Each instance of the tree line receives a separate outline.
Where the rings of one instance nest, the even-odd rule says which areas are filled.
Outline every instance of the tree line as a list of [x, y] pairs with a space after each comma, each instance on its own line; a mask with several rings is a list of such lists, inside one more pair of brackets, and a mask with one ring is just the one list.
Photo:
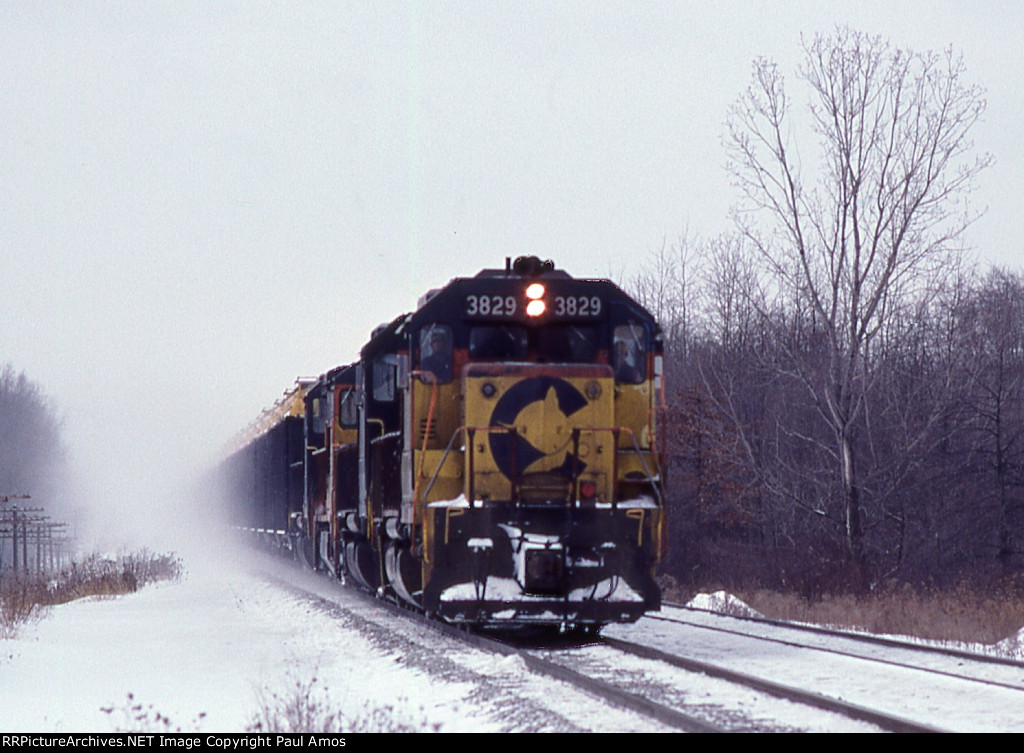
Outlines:
[[682, 239], [661, 249], [627, 285], [663, 321], [666, 343], [668, 473], [671, 527], [668, 572], [691, 585], [754, 583], [806, 592], [868, 589], [889, 579], [928, 584], [968, 577], [989, 581], [1021, 572], [1024, 553], [1024, 275], [1009, 269], [977, 270], [960, 241], [973, 216], [969, 201], [976, 180], [992, 160], [975, 152], [969, 133], [984, 111], [983, 91], [967, 83], [964, 63], [950, 50], [940, 54], [900, 50], [882, 39], [841, 28], [805, 43], [803, 64], [794, 77], [807, 100], [798, 106], [777, 66], [765, 59], [754, 61], [752, 83], [729, 112], [725, 140], [737, 193], [736, 230], [709, 240]]
[[24, 372], [16, 372], [12, 365], [6, 364], [0, 370], [0, 498], [29, 498], [23, 502], [11, 502], [25, 507], [37, 507], [42, 505], [52, 510], [62, 505], [61, 492], [68, 477], [66, 449], [61, 436], [61, 422], [54, 407], [39, 385], [29, 379]]

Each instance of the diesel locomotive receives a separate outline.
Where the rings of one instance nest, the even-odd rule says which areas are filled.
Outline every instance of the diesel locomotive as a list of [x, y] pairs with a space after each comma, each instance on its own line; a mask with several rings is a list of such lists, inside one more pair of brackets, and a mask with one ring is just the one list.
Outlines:
[[535, 257], [522, 257], [426, 293], [415, 310], [377, 328], [355, 362], [302, 381], [247, 431], [224, 465], [235, 523], [283, 543], [313, 567], [450, 622], [489, 626], [550, 625], [589, 631], [609, 622], [628, 622], [661, 605], [654, 575], [665, 537], [662, 454], [659, 450], [659, 406], [662, 394], [662, 344], [659, 326], [650, 313], [609, 280], [576, 278]]

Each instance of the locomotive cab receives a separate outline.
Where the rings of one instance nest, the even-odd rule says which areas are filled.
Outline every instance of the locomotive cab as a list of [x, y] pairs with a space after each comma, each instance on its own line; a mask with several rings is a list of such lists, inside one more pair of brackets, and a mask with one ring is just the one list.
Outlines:
[[336, 368], [322, 376], [306, 393], [304, 426], [306, 431], [305, 494], [304, 513], [309, 552], [305, 556], [314, 568], [338, 575], [343, 572], [341, 548], [341, 527], [356, 513], [358, 494], [355, 482], [358, 477], [358, 461], [357, 452], [359, 432], [358, 397], [356, 386], [357, 367], [353, 364]]

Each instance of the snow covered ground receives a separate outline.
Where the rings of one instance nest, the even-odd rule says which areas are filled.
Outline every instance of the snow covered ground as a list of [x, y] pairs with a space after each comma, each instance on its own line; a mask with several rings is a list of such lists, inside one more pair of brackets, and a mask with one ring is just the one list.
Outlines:
[[397, 722], [427, 729], [431, 720], [443, 719], [445, 731], [489, 731], [497, 728], [486, 719], [475, 720], [468, 709], [459, 708], [460, 688], [411, 671], [368, 644], [355, 632], [342, 633], [337, 620], [237, 568], [224, 569], [200, 558], [192, 558], [181, 581], [156, 583], [134, 594], [109, 599], [86, 599], [53, 608], [39, 623], [23, 628], [17, 638], [0, 642], [0, 728], [7, 732], [211, 731], [240, 733], [252, 727], [262, 707], [310, 690], [324, 706], [349, 710], [355, 715], [390, 706]]
[[[525, 670], [520, 660], [450, 646], [412, 622], [405, 628], [371, 602], [331, 592], [337, 609], [266, 582], [246, 567], [225, 568], [199, 556], [190, 556], [182, 580], [151, 585], [137, 593], [114, 598], [83, 600], [55, 607], [41, 621], [24, 627], [15, 639], [0, 640], [0, 730], [7, 732], [102, 732], [125, 731], [241, 732], [253, 730], [263, 711], [298, 697], [309, 697], [323, 711], [342, 711], [346, 718], [336, 726], [358, 732], [360, 724], [384, 722], [384, 728], [455, 732], [544, 731], [656, 731], [658, 726], [594, 703]], [[821, 731], [858, 729], [849, 723], [817, 720], [804, 725], [799, 717], [780, 722], [779, 728]], [[950, 697], [948, 706], [938, 698], [936, 720], [963, 702]], [[776, 713], [751, 708], [761, 702], [742, 702], [753, 716]], [[710, 688], [691, 687], [687, 692], [717, 696]]]
[[[113, 598], [81, 600], [52, 608], [40, 622], [24, 627], [15, 639], [0, 640], [0, 730], [7, 732], [239, 732], [267, 730], [256, 726], [265, 709], [281, 708], [299, 697], [305, 710], [315, 705], [322, 714], [303, 731], [430, 731], [455, 732], [550, 731], [661, 731], [658, 725], [600, 705], [569, 687], [552, 694], [552, 681], [528, 671], [521, 660], [459, 646], [414, 621], [397, 617], [374, 602], [337, 589], [330, 583], [300, 571], [296, 576], [324, 590], [337, 607], [271, 584], [251, 571], [260, 564], [225, 568], [199, 556], [186, 558], [186, 574], [180, 581], [152, 584], [134, 594]], [[328, 719], [328, 712], [342, 712], [342, 718]]]

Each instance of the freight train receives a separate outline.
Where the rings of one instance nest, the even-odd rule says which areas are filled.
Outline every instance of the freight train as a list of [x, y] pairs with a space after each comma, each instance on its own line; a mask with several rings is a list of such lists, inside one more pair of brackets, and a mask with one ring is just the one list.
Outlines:
[[662, 396], [662, 338], [654, 317], [610, 280], [575, 278], [536, 257], [522, 257], [428, 292], [413, 311], [375, 329], [357, 361], [299, 382], [242, 435], [221, 469], [233, 522], [298, 554], [308, 565], [449, 622], [485, 626], [549, 625], [588, 632], [610, 622], [630, 622], [661, 605], [654, 576], [666, 535], [659, 419]]

